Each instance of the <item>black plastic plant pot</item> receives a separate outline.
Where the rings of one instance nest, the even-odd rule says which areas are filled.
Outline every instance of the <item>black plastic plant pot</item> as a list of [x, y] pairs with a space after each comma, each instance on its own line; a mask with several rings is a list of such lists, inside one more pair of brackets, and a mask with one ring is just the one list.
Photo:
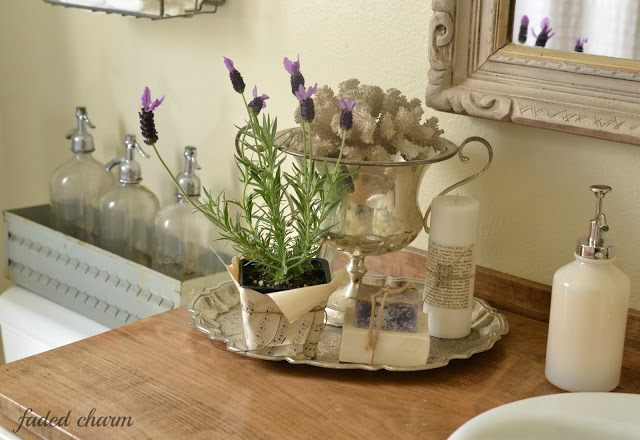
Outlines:
[[[247, 260], [242, 260], [239, 269], [239, 283], [242, 287], [251, 289], [264, 294], [304, 287], [304, 283], [298, 286], [278, 287], [259, 286], [254, 280], [260, 276], [255, 274], [260, 273], [259, 264]], [[322, 282], [314, 284], [325, 284], [331, 282], [331, 276], [329, 264], [327, 260], [320, 258], [315, 258], [310, 261], [314, 269], [311, 274], [306, 274], [305, 279], [320, 278]]]

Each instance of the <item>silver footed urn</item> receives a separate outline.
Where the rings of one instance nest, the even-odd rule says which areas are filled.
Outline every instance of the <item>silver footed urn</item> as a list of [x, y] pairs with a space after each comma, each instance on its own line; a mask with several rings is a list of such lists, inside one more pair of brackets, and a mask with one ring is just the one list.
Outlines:
[[[427, 220], [430, 210], [423, 216], [418, 206], [418, 195], [424, 175], [431, 164], [444, 161], [458, 154], [464, 164], [469, 160], [462, 153], [463, 147], [476, 140], [487, 148], [489, 155], [488, 162], [481, 171], [445, 189], [440, 196], [476, 178], [486, 171], [492, 160], [492, 149], [487, 141], [479, 137], [469, 137], [458, 147], [448, 140], [446, 149], [428, 159], [397, 162], [381, 162], [341, 160], [339, 165], [347, 171], [357, 170], [351, 177], [342, 181], [331, 196], [339, 198], [340, 203], [327, 222], [332, 226], [326, 240], [331, 247], [350, 257], [346, 267], [349, 275], [348, 283], [330, 296], [326, 309], [328, 325], [342, 327], [345, 309], [354, 304], [356, 295], [367, 271], [364, 261], [367, 256], [377, 256], [401, 250], [412, 242], [423, 228], [428, 232]], [[318, 171], [324, 170], [325, 160], [330, 170], [335, 165], [337, 159], [314, 157]], [[285, 141], [280, 148], [288, 154], [301, 158], [303, 154], [288, 148]]]

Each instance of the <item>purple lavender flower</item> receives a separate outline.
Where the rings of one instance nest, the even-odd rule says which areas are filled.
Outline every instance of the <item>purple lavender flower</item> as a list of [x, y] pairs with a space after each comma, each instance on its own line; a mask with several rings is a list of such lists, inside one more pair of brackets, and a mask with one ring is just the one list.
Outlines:
[[336, 102], [337, 106], [341, 109], [340, 122], [340, 127], [345, 130], [351, 130], [353, 123], [353, 116], [352, 112], [356, 104], [356, 100], [344, 99], [344, 98]]
[[163, 101], [165, 97], [164, 95], [158, 100], [157, 98], [152, 104], [151, 93], [149, 87], [145, 87], [141, 99], [141, 104], [144, 112], [153, 112]]
[[550, 26], [550, 19], [549, 17], [545, 17], [541, 22], [541, 32], [546, 32], [547, 34], [551, 32], [552, 30], [552, 28]]
[[533, 28], [531, 30], [533, 35], [536, 39], [535, 46], [541, 47], [545, 47], [548, 40], [550, 38], [555, 34], [550, 26], [550, 21], [549, 17], [545, 17], [541, 22], [541, 30], [539, 35], [536, 34]]
[[529, 20], [528, 16], [524, 14], [521, 18], [521, 24], [519, 33], [518, 38], [518, 42], [521, 44], [525, 44], [527, 39]]
[[317, 90], [317, 82], [314, 86], [310, 86], [309, 88], [305, 90], [304, 86], [300, 85], [298, 89], [295, 93], [296, 98], [300, 101], [300, 109], [301, 117], [303, 121], [312, 122], [314, 118], [315, 114], [314, 102], [312, 96]]
[[223, 57], [225, 66], [228, 68], [229, 72], [230, 79], [234, 90], [238, 93], [242, 94], [245, 89], [245, 84], [243, 79], [241, 75], [235, 67], [232, 60], [226, 57]]
[[142, 135], [146, 144], [153, 145], [158, 141], [158, 135], [155, 127], [154, 116], [154, 111], [164, 100], [165, 96], [152, 102], [151, 93], [149, 88], [145, 86], [141, 99], [141, 103], [142, 107], [139, 113], [140, 125]]
[[303, 76], [300, 71], [300, 66], [299, 53], [296, 61], [292, 62], [289, 58], [285, 57], [283, 63], [286, 70], [291, 76], [291, 89], [294, 96], [300, 85], [305, 86], [305, 81]]
[[313, 94], [315, 94], [317, 90], [317, 82], [314, 86], [310, 86], [309, 88], [305, 90], [304, 86], [299, 86], [298, 90], [294, 93], [296, 97], [299, 101], [302, 101], [311, 98]]
[[258, 97], [257, 90], [257, 86], [254, 86], [253, 93], [254, 98], [248, 105], [249, 111], [253, 116], [257, 116], [260, 112], [260, 111], [266, 107], [266, 100], [270, 98], [265, 93]]
[[584, 51], [583, 48], [584, 45], [587, 41], [588, 43], [588, 38], [584, 38], [576, 37], [574, 40], [575, 46], [574, 50], [581, 53]]

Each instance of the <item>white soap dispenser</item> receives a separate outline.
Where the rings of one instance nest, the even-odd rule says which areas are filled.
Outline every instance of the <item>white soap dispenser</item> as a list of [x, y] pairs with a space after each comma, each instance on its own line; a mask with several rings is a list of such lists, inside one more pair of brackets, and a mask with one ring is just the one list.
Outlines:
[[615, 249], [613, 241], [603, 239], [603, 233], [609, 230], [605, 216], [602, 212], [602, 199], [612, 188], [602, 185], [594, 185], [590, 187], [597, 199], [595, 219], [591, 220], [589, 237], [577, 240], [576, 260], [561, 268], [555, 274], [553, 280], [551, 306], [546, 358], [545, 375], [552, 384], [567, 391], [607, 392], [619, 386], [630, 293], [630, 279], [614, 265]]
[[105, 170], [104, 165], [93, 157], [94, 143], [92, 135], [88, 132], [88, 128], [95, 128], [89, 119], [85, 107], [76, 107], [77, 128], [71, 130], [66, 134], [66, 138], [71, 140], [71, 149], [74, 154], [73, 158], [59, 167], [53, 174], [50, 183], [51, 223], [52, 228], [86, 242], [93, 244], [97, 244], [98, 220], [98, 199], [115, 184], [113, 176]]
[[125, 135], [126, 156], [111, 160], [105, 168], [109, 170], [118, 165], [118, 183], [99, 199], [100, 215], [99, 243], [102, 248], [128, 259], [150, 267], [152, 251], [153, 221], [159, 209], [159, 201], [155, 194], [141, 184], [142, 176], [140, 164], [134, 159], [136, 150], [144, 157], [150, 157], [140, 148], [133, 135]]

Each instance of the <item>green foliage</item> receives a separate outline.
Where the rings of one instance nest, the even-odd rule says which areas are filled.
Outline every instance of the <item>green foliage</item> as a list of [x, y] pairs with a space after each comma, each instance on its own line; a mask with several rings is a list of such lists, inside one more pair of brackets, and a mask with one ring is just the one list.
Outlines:
[[[236, 155], [235, 159], [243, 189], [240, 199], [226, 199], [224, 192], [215, 197], [205, 190], [206, 200], [198, 208], [221, 230], [221, 239], [229, 240], [235, 250], [245, 258], [256, 262], [263, 268], [267, 282], [277, 284], [297, 277], [312, 267], [310, 260], [317, 256], [322, 240], [327, 234], [332, 225], [327, 225], [328, 219], [341, 200], [335, 196], [336, 185], [342, 180], [351, 176], [354, 172], [342, 172], [339, 163], [330, 170], [325, 161], [322, 172], [317, 171], [311, 155], [305, 153], [302, 163], [293, 165], [293, 174], [281, 170], [286, 154], [277, 148], [286, 134], [277, 134], [277, 120], [262, 114], [262, 122], [249, 111], [249, 123], [240, 132], [239, 140], [242, 156]], [[309, 134], [312, 125], [305, 122]]]
[[312, 157], [311, 132], [313, 123], [303, 122], [303, 163], [293, 165], [293, 173], [284, 172], [282, 167], [286, 154], [277, 148], [288, 133], [277, 134], [277, 120], [263, 114], [262, 121], [258, 119], [259, 110], [249, 108], [242, 94], [249, 119], [246, 126], [239, 129], [240, 155], [236, 155], [235, 160], [242, 185], [242, 196], [238, 199], [227, 199], [224, 191], [214, 197], [205, 189], [205, 201], [191, 199], [182, 189], [161, 156], [155, 144], [151, 144], [163, 165], [186, 198], [220, 230], [221, 240], [228, 240], [241, 256], [260, 265], [268, 283], [275, 285], [283, 284], [298, 277], [312, 268], [310, 260], [317, 255], [323, 240], [332, 226], [328, 221], [341, 200], [336, 190], [341, 181], [350, 177], [357, 171], [345, 172], [340, 164], [346, 133], [344, 129], [340, 155], [334, 167], [329, 167], [325, 161], [319, 172]]

